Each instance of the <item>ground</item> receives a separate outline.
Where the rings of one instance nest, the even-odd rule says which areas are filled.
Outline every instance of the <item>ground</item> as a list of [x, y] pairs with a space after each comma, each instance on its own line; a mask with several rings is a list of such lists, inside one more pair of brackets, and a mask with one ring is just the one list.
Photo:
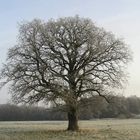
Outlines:
[[0, 140], [140, 140], [140, 120], [138, 119], [125, 119], [121, 120], [115, 119], [110, 119], [106, 120], [97, 120], [83, 121], [79, 121], [79, 125], [81, 129], [77, 132], [69, 132], [65, 131], [65, 130], [67, 126], [67, 121], [57, 121], [27, 122], [0, 122]]

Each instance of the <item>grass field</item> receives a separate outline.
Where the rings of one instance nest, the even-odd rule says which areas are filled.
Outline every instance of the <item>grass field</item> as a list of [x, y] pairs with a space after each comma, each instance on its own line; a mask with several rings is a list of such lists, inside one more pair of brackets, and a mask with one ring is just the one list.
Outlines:
[[84, 121], [80, 121], [79, 124], [80, 128], [81, 128], [79, 132], [69, 132], [65, 131], [65, 130], [67, 126], [67, 122], [65, 121], [54, 121], [34, 122], [0, 122], [0, 140], [140, 140], [140, 120], [136, 119], [120, 120], [114, 120], [108, 119], [110, 120], [102, 120]]

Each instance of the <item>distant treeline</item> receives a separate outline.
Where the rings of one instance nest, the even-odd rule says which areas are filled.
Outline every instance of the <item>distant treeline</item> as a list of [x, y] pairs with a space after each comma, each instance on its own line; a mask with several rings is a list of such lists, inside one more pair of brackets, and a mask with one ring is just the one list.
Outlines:
[[[97, 118], [124, 118], [139, 117], [140, 111], [140, 98], [135, 96], [127, 97], [118, 96], [114, 96], [110, 97], [110, 103], [108, 103], [103, 99], [102, 98], [97, 96], [92, 99], [92, 98], [85, 100], [84, 100], [79, 104], [81, 104], [81, 108], [79, 111], [79, 118], [85, 120]], [[54, 120], [66, 120], [67, 118], [67, 114], [64, 112], [63, 112], [56, 107], [55, 107], [48, 109], [42, 107], [30, 106], [19, 106], [8, 104], [2, 104], [4, 105], [0, 105], [0, 121], [27, 121]]]

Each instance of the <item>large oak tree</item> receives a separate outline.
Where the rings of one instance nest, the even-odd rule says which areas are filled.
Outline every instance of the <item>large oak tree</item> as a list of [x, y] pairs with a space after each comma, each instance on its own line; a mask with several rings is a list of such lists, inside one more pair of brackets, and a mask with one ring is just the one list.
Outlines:
[[10, 83], [11, 86], [10, 91], [15, 102], [19, 103], [24, 102], [29, 103], [33, 103], [41, 101], [51, 101], [55, 103], [64, 107], [68, 114], [68, 130], [78, 130], [78, 109], [81, 104], [82, 98], [88, 98], [93, 97], [98, 95], [101, 96], [107, 100], [107, 95], [115, 88], [121, 87], [125, 77], [124, 68], [131, 58], [130, 52], [126, 44], [122, 40], [115, 38], [113, 34], [109, 32], [107, 32], [102, 28], [96, 27], [90, 19], [82, 18], [77, 16], [73, 17], [61, 18], [57, 20], [52, 20], [45, 22], [36, 19], [31, 22], [25, 23], [20, 26], [19, 33], [18, 42], [13, 48], [9, 49], [8, 55], [7, 62], [4, 66], [1, 73], [1, 78], [5, 80], [3, 83]]

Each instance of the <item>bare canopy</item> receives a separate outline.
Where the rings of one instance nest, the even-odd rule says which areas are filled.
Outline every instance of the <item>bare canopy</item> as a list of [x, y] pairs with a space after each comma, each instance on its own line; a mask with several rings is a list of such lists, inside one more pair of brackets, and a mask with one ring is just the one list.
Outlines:
[[123, 82], [125, 78], [124, 67], [130, 61], [131, 57], [130, 52], [126, 44], [122, 40], [115, 38], [113, 34], [109, 32], [107, 32], [102, 28], [96, 27], [90, 19], [82, 18], [76, 16], [74, 17], [61, 18], [57, 20], [51, 20], [46, 23], [40, 20], [35, 20], [21, 25], [19, 31], [19, 36], [17, 45], [10, 49], [9, 49], [7, 62], [4, 67], [1, 73], [1, 77], [6, 80], [4, 83], [10, 82], [11, 86], [11, 91], [12, 97], [15, 102], [22, 102], [31, 103], [38, 102], [42, 100], [55, 102], [57, 104], [61, 104], [66, 105], [68, 114], [69, 123], [68, 130], [78, 130], [78, 123], [77, 125], [78, 117], [77, 112], [79, 103], [81, 99], [85, 98], [89, 98], [95, 95], [101, 96], [107, 99], [106, 96], [111, 90], [110, 89], [121, 87]]

